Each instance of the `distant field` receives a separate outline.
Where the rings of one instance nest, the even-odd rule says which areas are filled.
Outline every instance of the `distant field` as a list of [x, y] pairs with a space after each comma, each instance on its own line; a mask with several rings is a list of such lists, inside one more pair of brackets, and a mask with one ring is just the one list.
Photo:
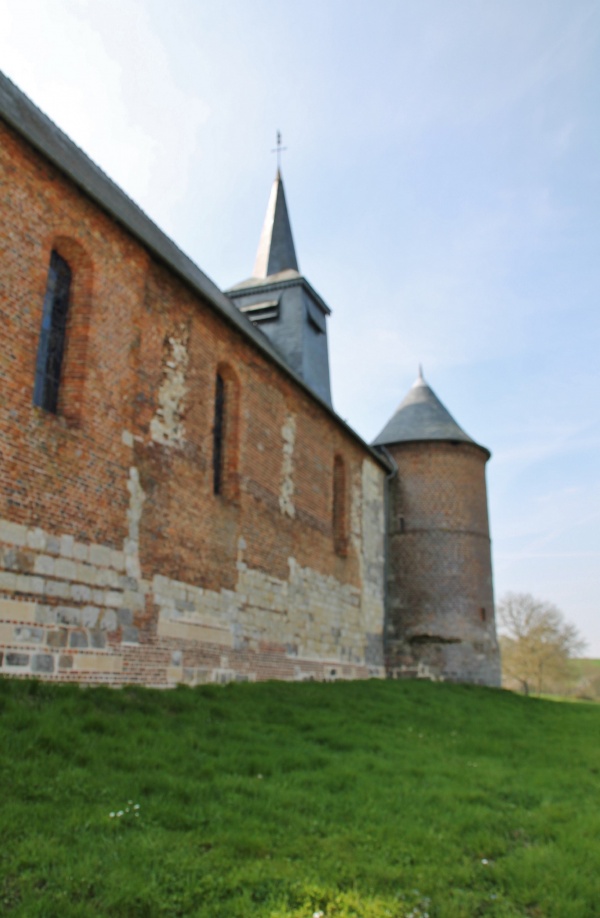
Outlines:
[[565, 686], [565, 691], [567, 694], [600, 702], [600, 660], [589, 658], [579, 658], [569, 660], [568, 667], [569, 673], [569, 677]]
[[600, 705], [567, 705], [499, 691], [421, 682], [378, 682], [319, 684], [248, 684], [170, 691], [92, 689], [0, 680], [0, 915], [31, 918], [165, 918], [171, 916], [214, 918], [350, 918], [475, 918], [479, 917], [590, 918], [600, 915]]
[[600, 659], [583, 658], [572, 659], [571, 663], [575, 668], [581, 672], [597, 673], [600, 669]]

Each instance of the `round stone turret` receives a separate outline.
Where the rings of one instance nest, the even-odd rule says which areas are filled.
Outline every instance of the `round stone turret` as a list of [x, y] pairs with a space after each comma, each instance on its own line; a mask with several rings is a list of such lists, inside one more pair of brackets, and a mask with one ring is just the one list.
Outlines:
[[485, 469], [490, 453], [462, 430], [420, 375], [373, 445], [386, 448], [399, 468], [391, 487], [389, 514], [388, 618], [386, 624], [386, 663], [390, 676], [422, 676], [500, 686], [500, 660], [496, 634]]

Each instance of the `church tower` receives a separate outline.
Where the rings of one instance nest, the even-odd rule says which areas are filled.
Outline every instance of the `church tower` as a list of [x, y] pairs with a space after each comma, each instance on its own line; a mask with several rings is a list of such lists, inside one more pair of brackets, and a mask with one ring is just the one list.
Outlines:
[[373, 445], [386, 448], [399, 469], [391, 488], [388, 533], [389, 568], [388, 577], [388, 616], [385, 639], [386, 665], [390, 675], [419, 675], [500, 686], [500, 663], [495, 623], [485, 466], [491, 453], [471, 439], [458, 425], [420, 374], [416, 381]]
[[226, 292], [238, 308], [265, 334], [295, 372], [330, 406], [331, 400], [326, 319], [331, 310], [301, 274], [296, 256], [281, 173], [278, 169], [271, 191], [252, 277], [234, 286]]

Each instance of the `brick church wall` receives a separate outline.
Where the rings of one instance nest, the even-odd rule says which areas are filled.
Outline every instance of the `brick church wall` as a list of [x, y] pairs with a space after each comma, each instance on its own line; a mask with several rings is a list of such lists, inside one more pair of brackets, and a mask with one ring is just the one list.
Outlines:
[[[230, 679], [363, 677], [382, 674], [384, 469], [367, 448], [286, 373], [52, 165], [0, 121], [0, 171], [2, 202], [0, 305], [0, 673], [85, 682], [170, 684]], [[73, 274], [62, 379], [56, 415], [32, 406], [33, 380], [50, 254], [54, 248], [70, 264]], [[217, 373], [222, 380], [225, 402], [220, 493], [214, 494], [214, 422]], [[345, 484], [334, 496], [334, 465]]]

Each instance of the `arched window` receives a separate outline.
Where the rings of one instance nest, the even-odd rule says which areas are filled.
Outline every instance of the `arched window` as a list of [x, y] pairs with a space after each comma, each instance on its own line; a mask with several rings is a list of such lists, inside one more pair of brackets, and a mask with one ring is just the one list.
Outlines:
[[225, 421], [225, 383], [219, 372], [216, 376], [214, 417], [213, 436], [213, 492], [217, 495], [222, 493], [223, 487], [223, 473]]
[[339, 454], [334, 457], [333, 476], [333, 500], [332, 523], [335, 552], [340, 556], [345, 557], [348, 553], [347, 516], [347, 481], [346, 466], [344, 460]]
[[218, 367], [215, 380], [215, 390], [213, 436], [213, 493], [231, 500], [236, 498], [239, 490], [238, 469], [239, 437], [238, 431], [239, 421], [239, 387], [237, 376], [228, 365], [223, 364]]
[[59, 414], [71, 425], [77, 426], [83, 421], [84, 395], [88, 365], [87, 359], [92, 303], [93, 263], [84, 246], [73, 236], [54, 234], [48, 240], [50, 261], [45, 280], [45, 292], [42, 308], [41, 329], [38, 343], [33, 396], [33, 404], [52, 414]]
[[54, 249], [51, 254], [42, 317], [42, 323], [38, 347], [33, 401], [35, 405], [53, 413], [57, 413], [59, 391], [65, 344], [71, 284], [71, 267]]

